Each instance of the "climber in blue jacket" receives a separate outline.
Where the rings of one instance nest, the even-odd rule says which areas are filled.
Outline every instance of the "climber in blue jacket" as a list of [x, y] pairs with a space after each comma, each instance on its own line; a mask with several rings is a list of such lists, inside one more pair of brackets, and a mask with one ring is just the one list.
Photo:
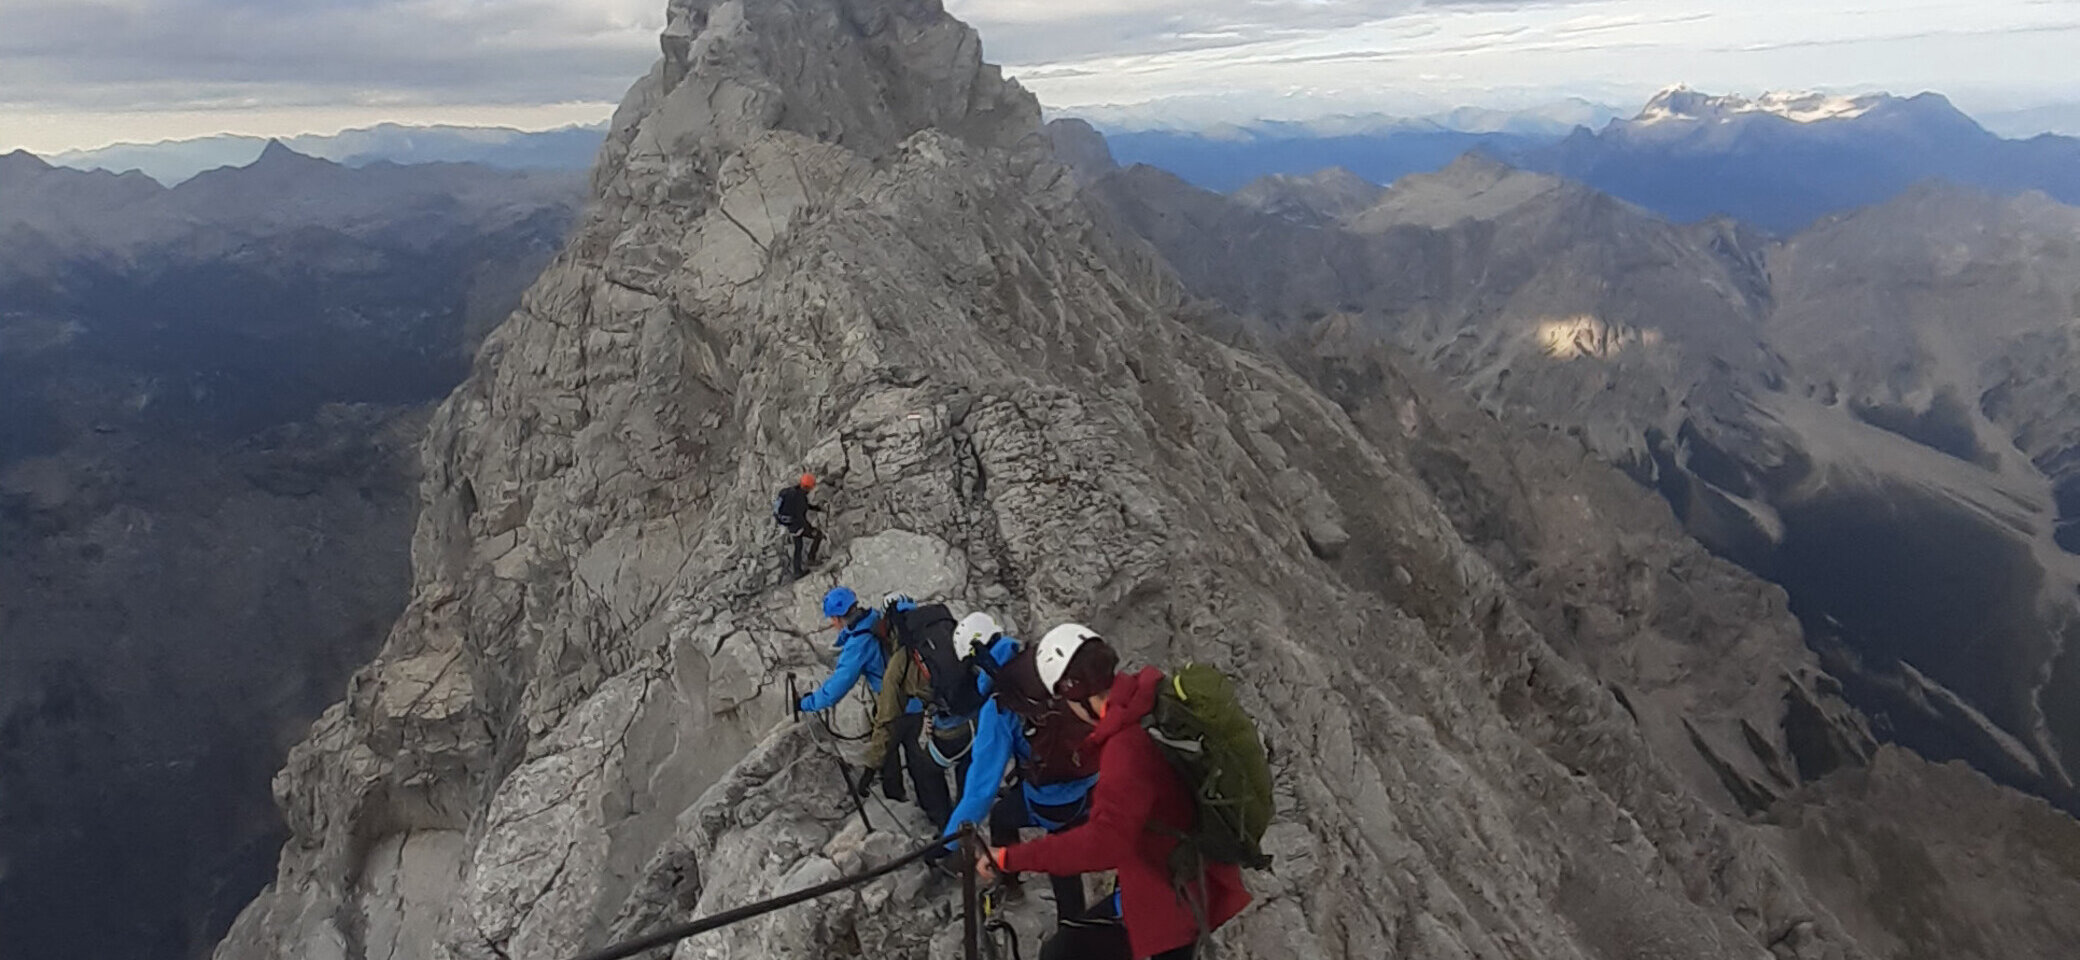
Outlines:
[[835, 586], [824, 595], [821, 610], [839, 634], [834, 644], [839, 650], [839, 658], [833, 673], [820, 687], [801, 698], [798, 707], [804, 713], [823, 711], [837, 705], [863, 677], [872, 692], [880, 692], [887, 661], [887, 653], [875, 632], [881, 613], [878, 609], [860, 606], [856, 593], [849, 587]]
[[[992, 846], [1001, 847], [1017, 842], [1017, 830], [1034, 826], [1054, 833], [1083, 822], [1089, 812], [1091, 792], [1097, 781], [1097, 754], [1083, 746], [1092, 728], [1067, 710], [1058, 709], [1039, 678], [1034, 651], [1022, 649], [1015, 643], [991, 645], [993, 658], [1002, 651], [1003, 668], [977, 681], [989, 698], [979, 713], [967, 775], [958, 803], [943, 832], [949, 839], [967, 826], [987, 822]], [[1059, 924], [1077, 920], [1087, 911], [1081, 876], [1051, 877]], [[998, 793], [1008, 765], [1016, 770], [1017, 784]]]

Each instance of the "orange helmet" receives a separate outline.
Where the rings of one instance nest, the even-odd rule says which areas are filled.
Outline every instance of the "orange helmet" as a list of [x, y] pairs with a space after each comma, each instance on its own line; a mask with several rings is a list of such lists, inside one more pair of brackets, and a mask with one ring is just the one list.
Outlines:
[[816, 479], [813, 474], [804, 472], [799, 479], [799, 486], [805, 490], [813, 489], [816, 484]]

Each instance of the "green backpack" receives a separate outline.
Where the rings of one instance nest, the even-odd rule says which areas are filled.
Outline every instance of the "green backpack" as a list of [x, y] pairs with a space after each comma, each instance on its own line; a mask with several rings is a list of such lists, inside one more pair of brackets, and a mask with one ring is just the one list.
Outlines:
[[1218, 668], [1191, 663], [1163, 680], [1152, 712], [1142, 720], [1144, 727], [1193, 793], [1197, 814], [1193, 828], [1180, 836], [1180, 861], [1172, 866], [1191, 873], [1191, 858], [1229, 863], [1256, 869], [1268, 869], [1272, 859], [1261, 850], [1261, 841], [1273, 813], [1272, 780], [1266, 749], [1253, 721], [1236, 698], [1233, 683]]

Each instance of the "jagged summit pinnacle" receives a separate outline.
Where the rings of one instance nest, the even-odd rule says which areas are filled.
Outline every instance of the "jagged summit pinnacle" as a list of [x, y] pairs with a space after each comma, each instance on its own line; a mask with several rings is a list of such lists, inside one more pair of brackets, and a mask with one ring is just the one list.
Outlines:
[[981, 58], [981, 43], [974, 30], [946, 13], [938, 0], [798, 0], [779, 4], [738, 0], [672, 0], [662, 41], [663, 59], [629, 93], [614, 117], [603, 166], [667, 164], [666, 157], [712, 156], [742, 145], [766, 130], [782, 130], [842, 146], [859, 155], [879, 159], [912, 134], [931, 127], [978, 145], [1004, 147], [1035, 137], [1041, 126], [1037, 100]]
[[333, 161], [303, 153], [296, 150], [277, 138], [270, 138], [261, 152], [245, 169], [273, 171], [336, 169], [342, 166]]

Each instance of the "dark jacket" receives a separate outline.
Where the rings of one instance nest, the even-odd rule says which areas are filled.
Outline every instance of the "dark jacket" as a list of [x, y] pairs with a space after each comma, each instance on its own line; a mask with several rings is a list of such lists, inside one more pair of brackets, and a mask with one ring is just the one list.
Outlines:
[[798, 530], [807, 525], [810, 512], [822, 510], [809, 502], [809, 492], [797, 484], [785, 488], [777, 495], [774, 508], [775, 521], [791, 530]]
[[[1199, 923], [1173, 886], [1169, 859], [1178, 842], [1174, 834], [1192, 827], [1196, 809], [1186, 786], [1165, 759], [1141, 723], [1152, 710], [1163, 675], [1152, 667], [1135, 674], [1119, 674], [1111, 690], [1106, 712], [1087, 742], [1100, 752], [1098, 781], [1093, 791], [1092, 811], [1086, 824], [1004, 850], [1006, 870], [1062, 876], [1117, 869], [1122, 917], [1135, 957], [1146, 958], [1193, 943], [1198, 939]], [[1206, 906], [1206, 923], [1210, 931], [1236, 916], [1250, 901], [1237, 866], [1211, 862], [1207, 867], [1203, 890], [1194, 891]]]

